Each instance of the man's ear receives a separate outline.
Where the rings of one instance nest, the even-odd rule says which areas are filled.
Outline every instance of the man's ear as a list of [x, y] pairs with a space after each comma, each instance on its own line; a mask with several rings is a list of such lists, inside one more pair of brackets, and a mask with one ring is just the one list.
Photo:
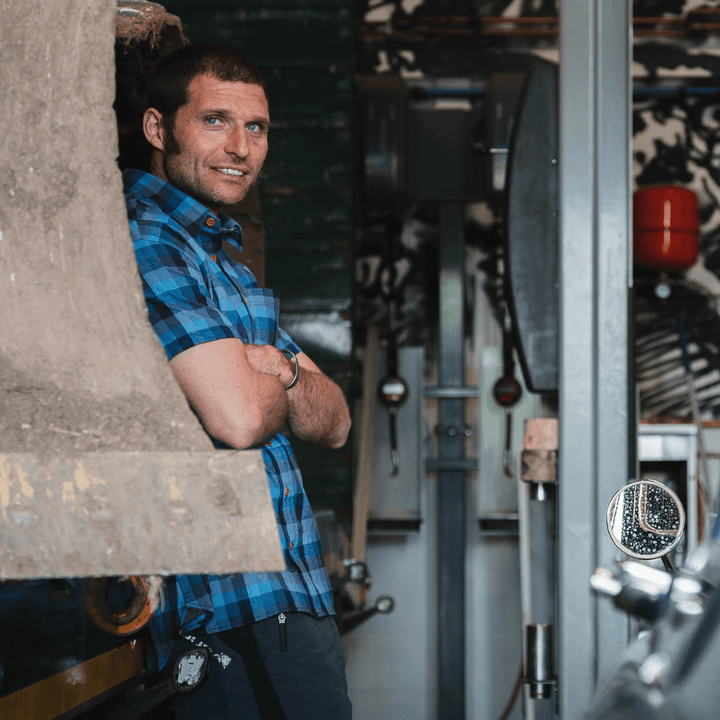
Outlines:
[[164, 151], [165, 139], [165, 129], [163, 123], [162, 116], [160, 112], [153, 108], [148, 108], [144, 114], [143, 123], [143, 130], [146, 138], [151, 145], [156, 149], [160, 151]]

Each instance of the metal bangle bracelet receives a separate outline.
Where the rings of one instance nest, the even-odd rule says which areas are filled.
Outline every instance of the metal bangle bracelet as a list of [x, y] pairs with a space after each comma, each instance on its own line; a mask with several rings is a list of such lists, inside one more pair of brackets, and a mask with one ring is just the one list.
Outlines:
[[294, 361], [295, 367], [295, 371], [293, 379], [291, 381], [285, 388], [286, 391], [290, 389], [295, 386], [299, 378], [300, 371], [300, 367], [296, 355], [291, 351], [286, 349], [280, 351], [289, 356]]

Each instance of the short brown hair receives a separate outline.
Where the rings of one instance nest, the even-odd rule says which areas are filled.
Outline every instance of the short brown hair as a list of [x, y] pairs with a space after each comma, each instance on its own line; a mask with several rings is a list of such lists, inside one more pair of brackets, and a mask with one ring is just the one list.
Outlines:
[[157, 110], [168, 124], [172, 124], [177, 111], [188, 102], [188, 86], [199, 75], [208, 75], [225, 82], [242, 82], [261, 86], [265, 92], [265, 85], [259, 70], [250, 59], [234, 47], [217, 43], [193, 43], [180, 48], [160, 58], [148, 77], [146, 106]]

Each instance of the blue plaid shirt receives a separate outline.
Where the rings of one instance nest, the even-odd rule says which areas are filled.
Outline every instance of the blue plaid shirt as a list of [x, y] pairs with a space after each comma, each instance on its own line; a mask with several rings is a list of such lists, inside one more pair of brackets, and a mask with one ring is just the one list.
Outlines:
[[[130, 169], [124, 173], [125, 194], [131, 233], [151, 322], [169, 359], [192, 346], [223, 338], [240, 338], [244, 343], [273, 345], [297, 353], [301, 351], [277, 325], [278, 301], [274, 291], [259, 288], [251, 272], [220, 249], [224, 239], [240, 248], [242, 233], [239, 225], [225, 214], [212, 214], [206, 207], [173, 186], [148, 173]], [[319, 535], [292, 448], [284, 435], [276, 434], [262, 449], [287, 569], [280, 573], [251, 573], [219, 576], [178, 576], [166, 582], [164, 605], [154, 614], [149, 626], [157, 658], [150, 658], [152, 666], [162, 667], [168, 660], [176, 634], [194, 631], [216, 633], [286, 612], [300, 611], [319, 617], [333, 614], [332, 592], [325, 572]], [[216, 440], [216, 448], [228, 448]]]

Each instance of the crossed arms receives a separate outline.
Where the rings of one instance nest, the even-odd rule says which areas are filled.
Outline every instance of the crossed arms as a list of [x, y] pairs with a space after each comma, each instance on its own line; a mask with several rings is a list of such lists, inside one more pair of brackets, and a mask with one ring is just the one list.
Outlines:
[[349, 411], [340, 388], [318, 368], [308, 356], [301, 352], [297, 357], [301, 370], [297, 384], [289, 390], [284, 390], [294, 376], [293, 362], [272, 345], [247, 345], [237, 338], [226, 338], [197, 345], [176, 355], [169, 363], [181, 388], [211, 436], [237, 449], [254, 447], [272, 437], [287, 422], [292, 433], [301, 440], [337, 449], [345, 443], [351, 424]]

